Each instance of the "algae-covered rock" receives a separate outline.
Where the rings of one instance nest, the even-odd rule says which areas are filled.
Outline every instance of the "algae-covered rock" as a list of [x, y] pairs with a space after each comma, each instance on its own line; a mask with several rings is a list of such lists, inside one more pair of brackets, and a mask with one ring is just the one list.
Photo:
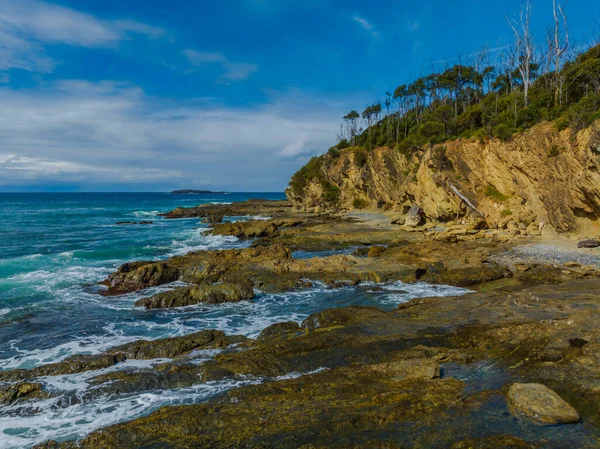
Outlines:
[[[421, 434], [427, 447], [435, 447], [436, 436], [425, 435], [423, 427], [451, 418], [457, 413], [452, 408], [460, 402], [463, 391], [463, 383], [455, 379], [406, 380], [400, 381], [385, 374], [375, 376], [357, 366], [354, 370], [331, 370], [295, 379], [246, 387], [232, 391], [222, 399], [205, 404], [163, 408], [147, 417], [129, 423], [114, 425], [93, 433], [80, 442], [80, 447], [97, 449], [118, 447], [221, 448], [245, 447], [252, 448], [297, 448], [307, 444], [316, 444], [320, 447], [337, 448], [367, 446], [375, 438], [394, 438], [398, 447], [405, 447], [416, 431]], [[398, 433], [399, 425], [404, 429]]]
[[224, 332], [213, 330], [206, 330], [195, 333], [178, 337], [148, 341], [142, 340], [115, 347], [108, 350], [107, 353], [112, 354], [122, 354], [128, 359], [146, 360], [160, 358], [170, 358], [178, 356], [196, 349], [207, 348], [221, 348], [244, 340], [245, 338], [240, 336], [230, 337], [226, 336]]
[[137, 306], [142, 306], [148, 309], [179, 307], [201, 303], [214, 304], [218, 304], [228, 302], [237, 302], [254, 298], [253, 282], [249, 279], [236, 283], [224, 283], [207, 285], [205, 284], [187, 287], [183, 287], [164, 292], [139, 300], [134, 304]]
[[240, 238], [244, 238], [265, 237], [272, 236], [278, 233], [278, 227], [272, 222], [264, 220], [251, 220], [244, 222], [229, 222], [215, 225], [209, 234], [215, 235], [234, 236]]
[[177, 267], [167, 261], [154, 262], [148, 261], [123, 264], [118, 271], [110, 276], [102, 283], [109, 288], [100, 292], [106, 296], [112, 296], [139, 290], [146, 288], [165, 284], [176, 281], [179, 276], [179, 271]]
[[264, 339], [268, 339], [280, 336], [286, 336], [292, 334], [296, 334], [302, 330], [299, 324], [293, 321], [288, 322], [276, 323], [264, 329], [260, 334], [258, 338], [262, 340]]
[[44, 391], [42, 383], [21, 382], [21, 383], [0, 388], [0, 405], [9, 405], [24, 399], [42, 399], [50, 396], [50, 394]]
[[325, 328], [333, 326], [342, 326], [354, 322], [358, 322], [375, 317], [382, 317], [387, 313], [373, 307], [355, 306], [351, 307], [334, 309], [328, 309], [311, 315], [304, 320], [301, 325], [304, 328], [313, 331], [321, 328]]
[[529, 384], [515, 383], [510, 388], [507, 394], [507, 402], [511, 413], [517, 417], [524, 417], [529, 419], [540, 425], [552, 425], [579, 422], [580, 418], [578, 412], [574, 409], [556, 393], [545, 386], [541, 384], [527, 383]]
[[[285, 216], [291, 212], [291, 203], [280, 200], [250, 199], [243, 202], [237, 202], [230, 204], [206, 204], [195, 207], [184, 208], [180, 207], [161, 215], [168, 219], [191, 218], [206, 218], [210, 219], [214, 217], [252, 216], [263, 215], [271, 217], [281, 216]], [[219, 222], [215, 220], [214, 223]]]
[[129, 359], [147, 360], [161, 358], [173, 358], [197, 349], [220, 348], [246, 340], [244, 336], [226, 336], [222, 331], [206, 330], [184, 336], [161, 339], [152, 341], [141, 340], [111, 348], [101, 354], [95, 355], [74, 355], [60, 362], [39, 366], [30, 370], [21, 369], [0, 371], [0, 380], [16, 380], [37, 378], [43, 376], [71, 374], [107, 368]]
[[369, 372], [379, 375], [383, 375], [391, 378], [395, 380], [420, 379], [432, 379], [440, 377], [440, 368], [438, 364], [435, 360], [422, 358], [409, 359], [370, 365], [364, 365], [363, 370]]
[[518, 437], [507, 435], [499, 435], [490, 437], [470, 439], [463, 440], [455, 443], [451, 446], [451, 449], [534, 449], [536, 446], [530, 444]]

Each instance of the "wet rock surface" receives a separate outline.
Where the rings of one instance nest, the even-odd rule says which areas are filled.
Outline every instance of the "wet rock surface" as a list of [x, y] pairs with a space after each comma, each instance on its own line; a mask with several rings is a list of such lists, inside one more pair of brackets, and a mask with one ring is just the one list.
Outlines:
[[98, 370], [110, 367], [129, 359], [142, 360], [177, 357], [196, 349], [219, 348], [244, 341], [246, 337], [236, 336], [229, 337], [220, 331], [207, 330], [179, 337], [175, 337], [151, 341], [141, 340], [114, 347], [99, 355], [78, 355], [69, 357], [60, 362], [38, 366], [30, 370], [22, 369], [0, 371], [0, 381], [11, 381], [38, 378], [44, 376], [71, 374]]
[[150, 297], [139, 300], [134, 304], [137, 306], [142, 306], [148, 309], [179, 307], [202, 303], [209, 304], [219, 304], [229, 302], [236, 302], [244, 300], [250, 300], [254, 298], [253, 282], [248, 279], [237, 283], [225, 283], [177, 288], [169, 291], [157, 294]]
[[19, 401], [35, 399], [42, 399], [52, 396], [45, 391], [41, 383], [22, 382], [4, 387], [0, 387], [0, 405], [10, 405]]
[[[110, 393], [180, 387], [202, 382], [251, 377], [264, 379], [262, 384], [242, 387], [202, 404], [164, 408], [144, 418], [102, 429], [80, 441], [80, 447], [218, 447], [370, 447], [374, 440], [391, 447], [556, 447], [597, 447], [600, 395], [600, 317], [599, 280], [579, 280], [559, 285], [526, 287], [515, 285], [459, 297], [414, 299], [391, 313], [368, 307], [329, 309], [312, 315], [302, 323], [280, 323], [266, 328], [257, 340], [239, 340], [235, 350], [224, 351], [200, 365], [185, 361], [163, 363], [150, 370], [127, 373], [111, 373], [94, 379], [99, 392]], [[111, 351], [134, 357], [171, 357], [214, 340], [205, 336], [202, 340], [183, 345], [171, 352], [169, 342], [146, 353], [134, 344]], [[508, 410], [533, 417], [546, 423], [573, 422], [580, 416], [584, 423], [561, 427], [541, 427], [528, 420], [515, 419]], [[543, 392], [527, 385], [544, 383]], [[301, 377], [284, 379], [294, 373], [308, 373]], [[526, 395], [515, 387], [536, 390]], [[555, 399], [545, 401], [544, 393]]]
[[[418, 298], [401, 304], [393, 312], [362, 306], [324, 309], [301, 321], [271, 324], [255, 339], [227, 335], [220, 331], [203, 331], [180, 337], [121, 345], [97, 355], [81, 355], [30, 370], [2, 371], [0, 377], [9, 392], [24, 382], [55, 374], [90, 372], [88, 396], [114, 396], [191, 387], [206, 383], [243, 382], [250, 383], [199, 404], [164, 407], [145, 417], [96, 431], [76, 443], [48, 443], [42, 447], [213, 448], [413, 448], [422, 447], [465, 448], [596, 447], [600, 437], [600, 284], [598, 269], [566, 258], [530, 259], [514, 257], [520, 237], [472, 225], [454, 224], [437, 233], [428, 223], [409, 233], [390, 223], [364, 223], [352, 217], [311, 216], [290, 213], [288, 204], [251, 205], [274, 219], [218, 225], [214, 229], [235, 230], [241, 238], [253, 236], [252, 248], [195, 252], [165, 260], [125, 263], [105, 280], [105, 296], [119, 295], [179, 281], [189, 284], [139, 300], [136, 304], [151, 309], [246, 300], [257, 294], [304, 289], [320, 282], [326, 287], [376, 291], [391, 287], [386, 282], [424, 282], [466, 286], [479, 291], [457, 297]], [[547, 404], [542, 407], [557, 424], [576, 412], [581, 420], [567, 426], [539, 426], [522, 415], [542, 416], [531, 397], [510, 394], [512, 385], [542, 384], [570, 407], [552, 415]], [[250, 215], [248, 204], [180, 211], [173, 216], [218, 217], [220, 213]], [[153, 366], [107, 371], [128, 360], [158, 360]], [[315, 252], [312, 257], [293, 258], [292, 250]], [[254, 227], [277, 230], [259, 237]], [[198, 360], [197, 353], [216, 350]]]

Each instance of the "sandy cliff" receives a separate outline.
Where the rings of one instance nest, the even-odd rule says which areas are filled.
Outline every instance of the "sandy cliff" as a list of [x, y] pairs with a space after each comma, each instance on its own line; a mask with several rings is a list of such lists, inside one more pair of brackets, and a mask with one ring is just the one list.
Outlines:
[[[588, 128], [577, 132], [566, 130], [559, 132], [550, 124], [541, 124], [507, 141], [493, 140], [482, 142], [474, 140], [459, 140], [407, 152], [385, 147], [368, 152], [361, 149], [343, 149], [337, 157], [327, 154], [320, 162], [321, 180], [315, 177], [300, 189], [289, 188], [286, 193], [297, 209], [316, 211], [332, 209], [381, 208], [398, 211], [403, 216], [415, 202], [423, 210], [423, 220], [444, 221], [480, 215], [460, 198], [459, 194], [468, 199], [474, 208], [482, 213], [490, 225], [504, 227], [509, 224], [537, 228], [542, 223], [560, 232], [580, 232], [594, 228], [600, 213], [600, 120]], [[325, 201], [324, 190], [334, 190], [337, 201]]]

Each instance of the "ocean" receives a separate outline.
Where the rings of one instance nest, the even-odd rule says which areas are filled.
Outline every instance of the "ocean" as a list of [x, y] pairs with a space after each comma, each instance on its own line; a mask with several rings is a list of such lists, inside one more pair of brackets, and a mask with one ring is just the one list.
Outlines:
[[[311, 289], [283, 294], [259, 294], [254, 301], [212, 306], [200, 305], [168, 310], [147, 310], [133, 306], [137, 299], [168, 288], [162, 287], [114, 298], [97, 295], [97, 284], [120, 265], [128, 261], [159, 259], [201, 250], [245, 247], [252, 243], [231, 237], [205, 236], [206, 226], [197, 219], [165, 220], [157, 214], [176, 208], [207, 203], [228, 203], [252, 198], [283, 199], [283, 193], [189, 194], [149, 193], [76, 193], [0, 194], [0, 370], [29, 368], [62, 360], [73, 354], [97, 354], [110, 347], [140, 339], [154, 339], [182, 335], [206, 329], [217, 329], [254, 338], [268, 325], [283, 321], [300, 321], [315, 312], [328, 308], [355, 305], [371, 305], [390, 311], [400, 303], [416, 297], [463, 294], [464, 289], [420, 283], [409, 285], [398, 283], [384, 285], [382, 289], [370, 289], [368, 285], [331, 290], [317, 283]], [[40, 380], [56, 397], [39, 401], [30, 406], [0, 406], [0, 448], [25, 448], [48, 439], [62, 440], [79, 438], [98, 428], [145, 415], [164, 405], [192, 403], [205, 400], [237, 386], [264, 381], [250, 378], [200, 384], [189, 388], [99, 397], [90, 393], [89, 379], [98, 375], [99, 371], [82, 374], [44, 377]], [[165, 360], [126, 362], [101, 372], [148, 366]], [[124, 221], [153, 221], [150, 225], [116, 225]], [[198, 364], [215, 354], [208, 352], [198, 355]], [[323, 254], [299, 252], [294, 257], [310, 257]], [[252, 217], [228, 217], [228, 220], [245, 220]]]

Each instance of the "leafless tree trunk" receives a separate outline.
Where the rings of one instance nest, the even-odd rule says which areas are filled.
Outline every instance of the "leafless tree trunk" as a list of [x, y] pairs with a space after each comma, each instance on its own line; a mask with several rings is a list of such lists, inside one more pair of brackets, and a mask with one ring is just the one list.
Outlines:
[[567, 19], [565, 12], [567, 1], [561, 4], [556, 0], [553, 0], [553, 7], [554, 27], [551, 33], [548, 37], [549, 45], [549, 54], [552, 58], [552, 62], [554, 66], [554, 70], [556, 86], [555, 97], [555, 104], [562, 105], [562, 94], [564, 83], [564, 78], [560, 73], [563, 63], [569, 49], [569, 33]]
[[518, 20], [506, 17], [507, 22], [513, 31], [516, 40], [514, 50], [517, 63], [517, 67], [521, 75], [523, 84], [525, 106], [528, 106], [528, 97], [529, 91], [532, 81], [532, 65], [535, 59], [535, 50], [534, 43], [530, 28], [532, 5], [531, 0], [522, 0], [521, 4], [521, 8]]

